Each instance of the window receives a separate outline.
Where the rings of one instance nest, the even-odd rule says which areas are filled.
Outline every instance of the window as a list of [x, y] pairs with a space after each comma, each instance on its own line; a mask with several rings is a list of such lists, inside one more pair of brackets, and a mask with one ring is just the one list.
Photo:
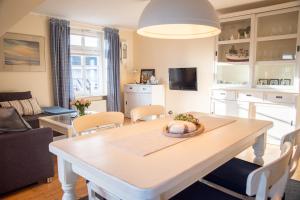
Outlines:
[[73, 86], [75, 97], [80, 97], [99, 96], [106, 95], [106, 70], [103, 64], [103, 36], [102, 32], [93, 31], [85, 30], [72, 29], [70, 38], [71, 48], [71, 61], [73, 82]]

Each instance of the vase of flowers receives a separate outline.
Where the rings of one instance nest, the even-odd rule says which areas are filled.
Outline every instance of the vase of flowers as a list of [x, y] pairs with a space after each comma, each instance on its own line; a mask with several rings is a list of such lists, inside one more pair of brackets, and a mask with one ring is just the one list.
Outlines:
[[85, 110], [91, 105], [91, 101], [86, 99], [78, 99], [73, 101], [72, 100], [71, 105], [74, 105], [76, 108], [78, 112], [78, 115], [81, 116], [85, 115]]

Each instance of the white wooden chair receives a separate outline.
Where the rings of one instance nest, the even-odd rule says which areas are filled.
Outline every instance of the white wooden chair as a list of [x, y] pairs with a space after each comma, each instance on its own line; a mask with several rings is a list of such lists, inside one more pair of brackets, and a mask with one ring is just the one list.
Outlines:
[[163, 106], [157, 105], [151, 105], [147, 106], [143, 106], [137, 107], [131, 110], [130, 114], [131, 116], [131, 121], [134, 123], [141, 119], [145, 117], [152, 116], [156, 116], [158, 119], [161, 115], [165, 115], [165, 108]]
[[287, 142], [291, 142], [291, 145], [292, 143], [294, 149], [291, 160], [290, 167], [289, 177], [292, 177], [294, 174], [297, 168], [299, 162], [300, 154], [300, 129], [298, 129], [284, 136], [281, 141], [281, 148], [282, 148], [284, 143]]
[[[233, 192], [241, 196], [247, 197], [246, 186], [247, 179], [250, 174], [257, 169], [259, 169], [261, 166], [236, 158], [234, 158], [229, 161], [212, 172], [203, 178], [203, 181], [221, 190], [229, 192]], [[281, 141], [281, 145], [280, 149], [282, 150], [284, 142], [290, 142], [293, 147], [293, 153], [290, 161], [290, 165], [289, 178], [294, 174], [296, 169], [298, 165], [298, 161], [300, 156], [300, 129], [298, 129], [284, 136]]]
[[[116, 127], [122, 126], [124, 122], [124, 114], [120, 112], [102, 112], [94, 114], [93, 114], [77, 117], [73, 122], [73, 126], [76, 132], [80, 134], [80, 133], [99, 127], [109, 125], [113, 125]], [[96, 186], [91, 182], [87, 183], [89, 199], [99, 199], [103, 198], [112, 199], [116, 199], [113, 195], [107, 192], [101, 188]], [[100, 198], [96, 198], [96, 193], [98, 194]]]
[[[269, 196], [273, 200], [279, 200], [282, 198], [289, 175], [289, 171], [290, 167], [289, 164], [293, 150], [292, 144], [289, 142], [285, 142], [282, 148], [282, 153], [280, 157], [274, 161], [266, 165], [255, 170], [249, 174], [247, 179], [246, 186], [246, 194], [250, 197], [254, 196], [255, 200], [267, 200]], [[198, 181], [172, 198], [170, 200], [183, 200], [206, 199], [213, 199], [232, 200], [245, 199], [238, 196], [231, 195], [225, 192], [219, 190], [207, 184]]]
[[120, 126], [122, 126], [124, 122], [124, 114], [120, 112], [100, 112], [94, 114], [86, 115], [78, 117], [73, 120], [73, 126], [76, 132], [79, 134], [86, 131], [103, 126], [109, 125], [113, 125], [117, 127]]

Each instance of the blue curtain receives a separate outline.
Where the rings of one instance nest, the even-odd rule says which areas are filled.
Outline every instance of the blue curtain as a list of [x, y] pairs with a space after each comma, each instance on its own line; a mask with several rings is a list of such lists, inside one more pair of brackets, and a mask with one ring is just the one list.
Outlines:
[[120, 111], [121, 109], [120, 96], [120, 45], [119, 30], [110, 28], [104, 28], [105, 42], [105, 58], [107, 62], [107, 81], [108, 79], [107, 86], [108, 84], [107, 91], [107, 111]]
[[70, 102], [73, 98], [72, 79], [71, 67], [70, 62], [70, 28], [69, 21], [52, 18], [50, 20], [50, 43], [51, 59], [52, 71], [53, 89], [54, 101], [55, 105], [66, 108], [70, 108]]

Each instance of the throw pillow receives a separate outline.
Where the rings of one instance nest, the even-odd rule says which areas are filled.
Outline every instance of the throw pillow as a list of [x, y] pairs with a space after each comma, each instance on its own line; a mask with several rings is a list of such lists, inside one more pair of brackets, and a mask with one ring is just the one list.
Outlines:
[[23, 115], [36, 115], [42, 113], [42, 110], [37, 101], [35, 98], [30, 98], [32, 99], [19, 100], [20, 103], [23, 109]]
[[9, 132], [26, 131], [30, 129], [31, 129], [31, 127], [19, 114], [16, 110], [15, 108], [11, 107], [9, 108], [0, 108], [0, 132]]
[[13, 100], [15, 101], [10, 101], [0, 102], [0, 107], [4, 108], [8, 108], [11, 107], [15, 108], [20, 115], [23, 115], [23, 110], [22, 106], [19, 101], [20, 100]]

